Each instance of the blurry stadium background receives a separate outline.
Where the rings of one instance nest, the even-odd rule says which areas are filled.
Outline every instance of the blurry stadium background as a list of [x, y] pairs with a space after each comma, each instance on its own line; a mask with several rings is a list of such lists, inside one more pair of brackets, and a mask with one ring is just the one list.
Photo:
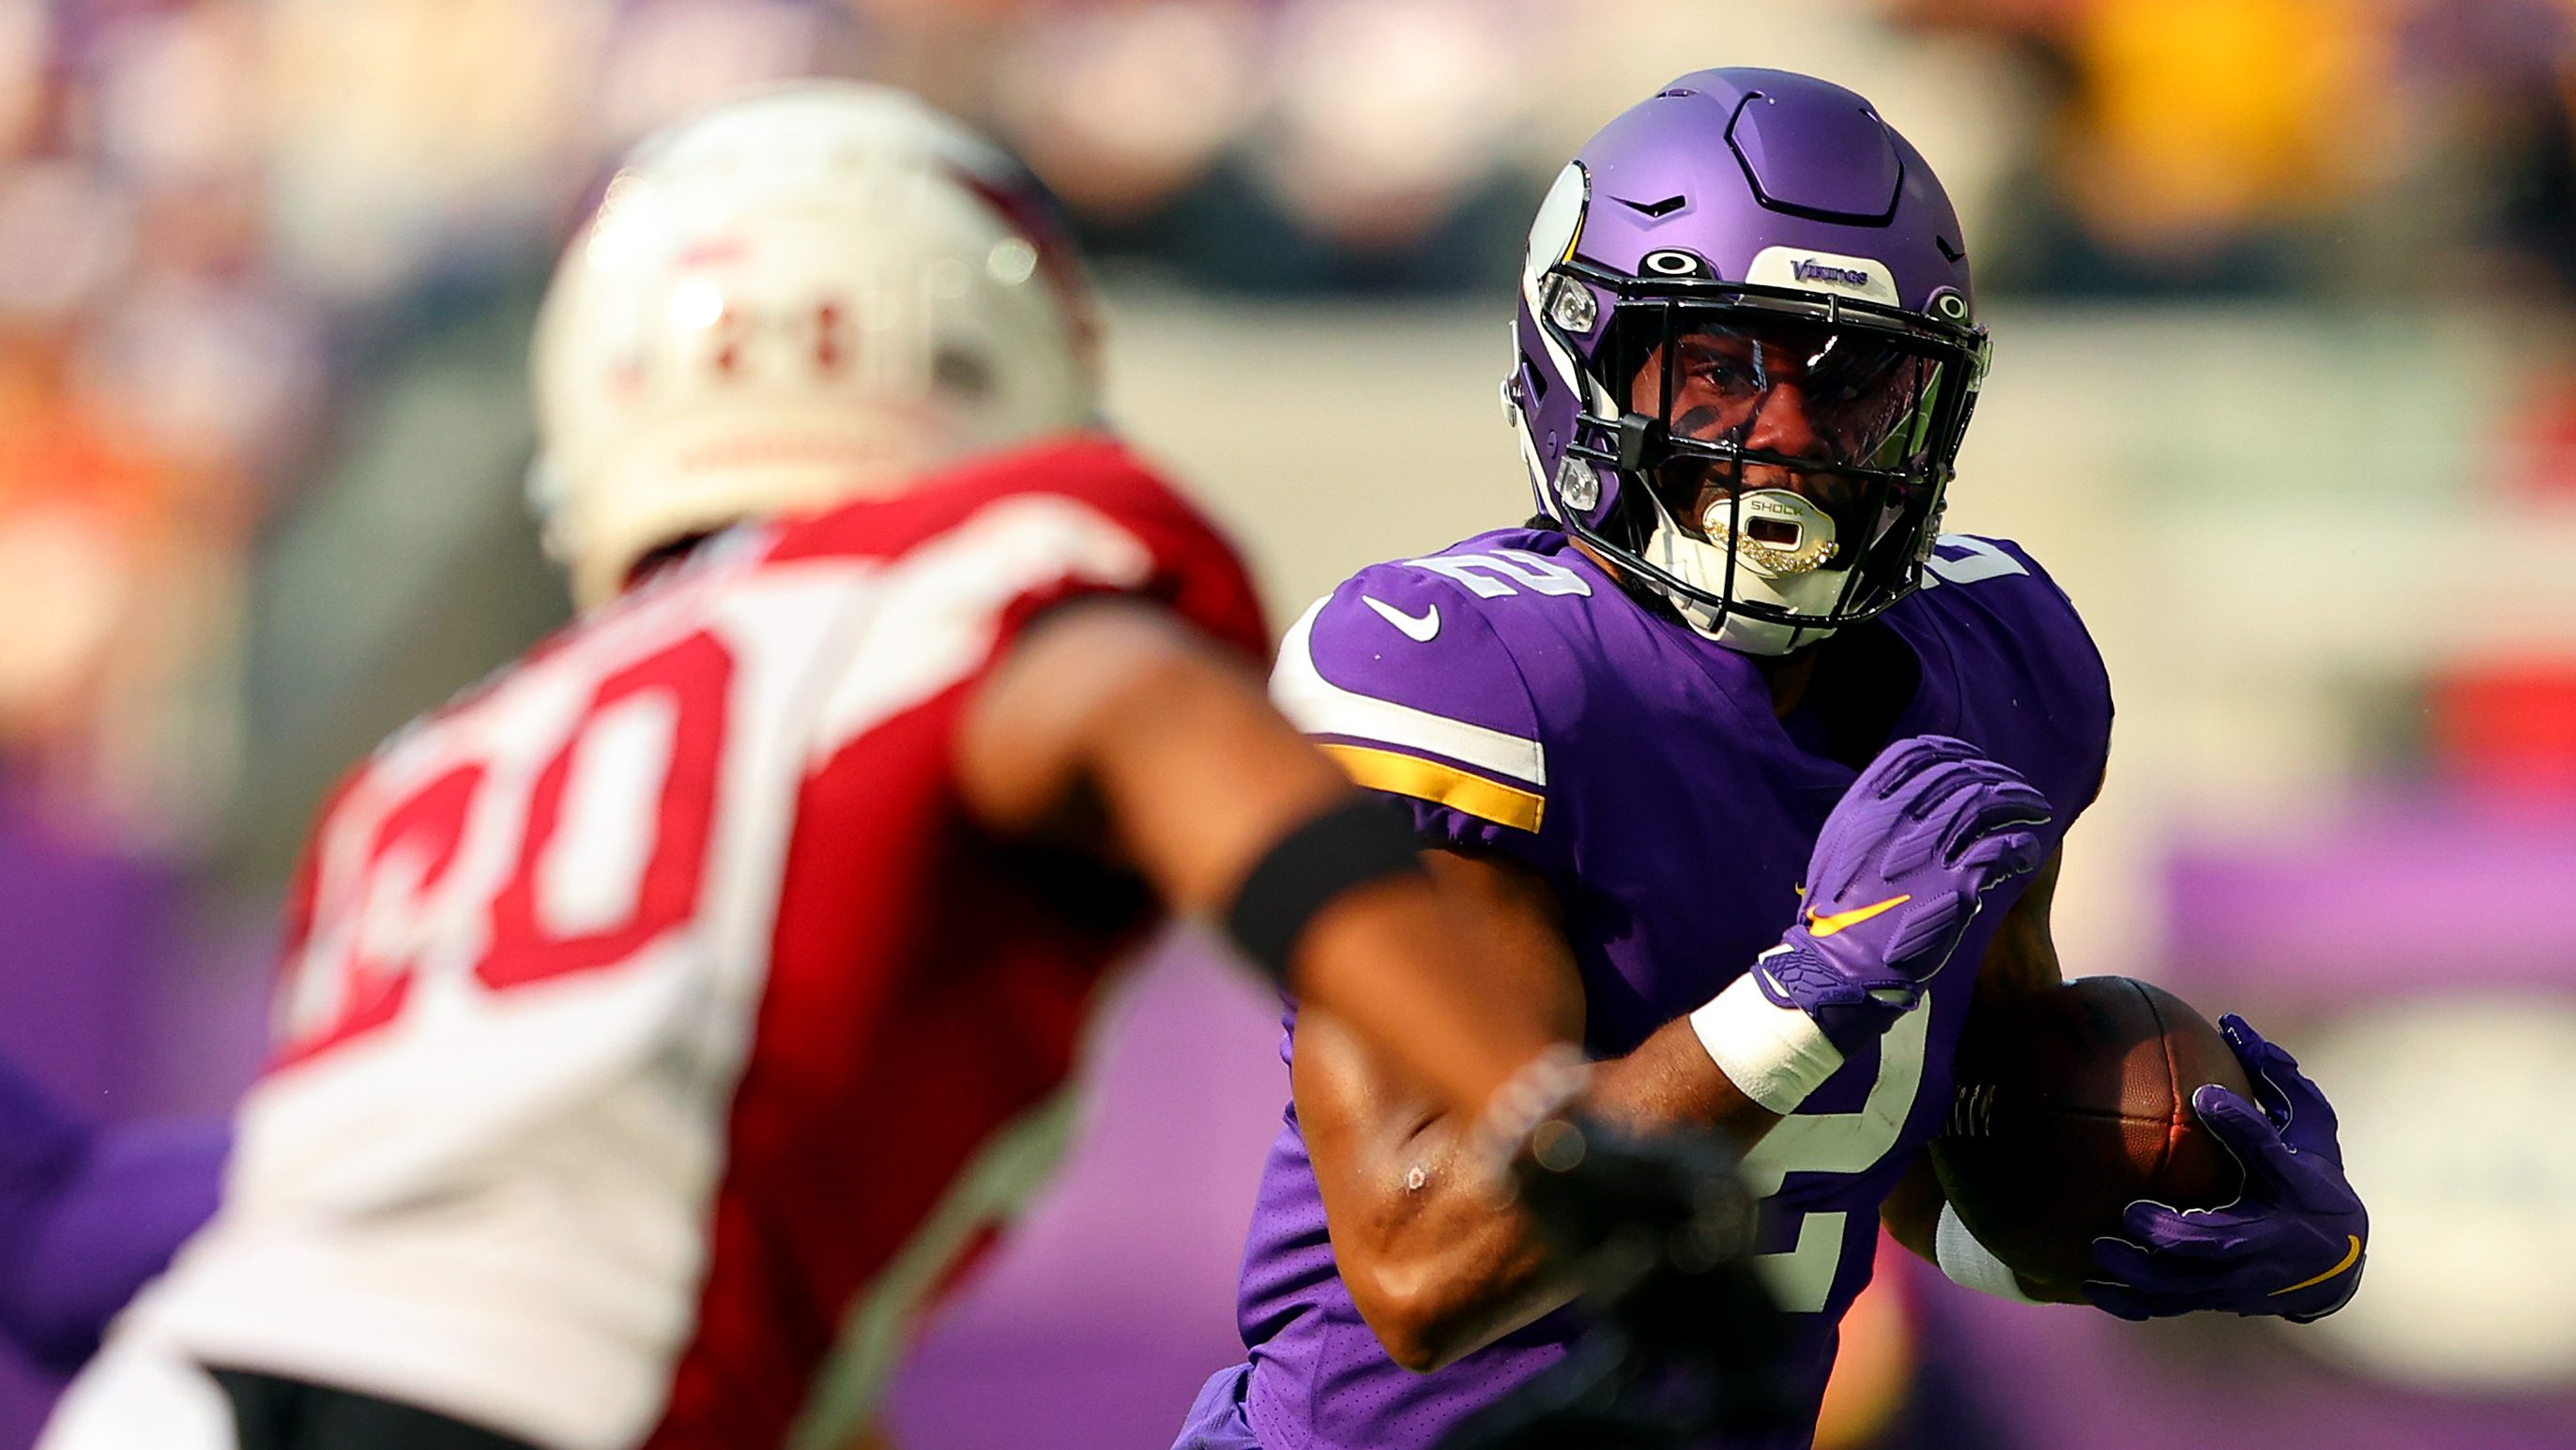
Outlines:
[[[2227, 1320], [2126, 1327], [2088, 1310], [2015, 1310], [1899, 1264], [1852, 1326], [1826, 1444], [1919, 1447], [2541, 1447], [2576, 1436], [2576, 631], [2576, 0], [798, 0], [0, 0], [0, 1045], [103, 1120], [219, 1110], [257, 1062], [270, 913], [302, 823], [331, 778], [383, 731], [526, 644], [565, 609], [519, 511], [525, 333], [553, 251], [609, 155], [655, 123], [742, 83], [820, 72], [900, 80], [1015, 144], [1078, 213], [1108, 296], [1117, 418], [1193, 481], [1254, 552], [1280, 621], [1352, 568], [1519, 519], [1527, 487], [1495, 407], [1515, 254], [1545, 180], [1596, 124], [1684, 69], [1751, 62], [1811, 70], [1864, 92], [1936, 162], [1961, 205], [1998, 349], [1954, 497], [1953, 526], [2027, 541], [2084, 609], [2111, 664], [2122, 716], [2107, 794], [2074, 838], [2058, 911], [2069, 970], [2149, 976], [2290, 1040], [2334, 1096], [2377, 1230], [2367, 1291], [2313, 1331]], [[1065, 1179], [934, 1328], [891, 1416], [911, 1450], [1163, 1446], [1200, 1378], [1235, 1357], [1230, 1285], [1255, 1169], [1284, 1095], [1273, 1012], [1182, 941], [1143, 972], [1103, 1035], [1096, 1109]], [[0, 1366], [0, 1448], [29, 1440], [49, 1387]]]

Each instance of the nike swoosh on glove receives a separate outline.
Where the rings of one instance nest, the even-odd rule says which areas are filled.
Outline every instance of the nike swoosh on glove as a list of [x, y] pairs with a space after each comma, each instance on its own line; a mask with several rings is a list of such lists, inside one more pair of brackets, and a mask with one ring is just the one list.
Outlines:
[[1771, 1002], [1805, 1011], [1846, 1056], [1917, 1005], [1925, 986], [1951, 957], [1980, 908], [1985, 892], [2037, 868], [2045, 850], [2040, 829], [2052, 818], [2046, 798], [2019, 775], [1961, 739], [1927, 734], [1891, 744], [1849, 788], [1824, 825], [1810, 858], [1804, 914], [1779, 945], [1756, 960], [1755, 980]]
[[2096, 1239], [2094, 1258], [2108, 1279], [2084, 1284], [2084, 1291], [2104, 1310], [2132, 1321], [2210, 1309], [2312, 1322], [2343, 1307], [2360, 1286], [2369, 1231], [2367, 1212], [2343, 1172], [2335, 1110], [2289, 1054], [2232, 1014], [2221, 1018], [2220, 1030], [2247, 1071], [2261, 1106], [2211, 1084], [2197, 1090], [2193, 1110], [2244, 1169], [2244, 1188], [2238, 1200], [2221, 1208], [2183, 1211], [2144, 1199], [2129, 1206], [2123, 1223], [2128, 1237]]

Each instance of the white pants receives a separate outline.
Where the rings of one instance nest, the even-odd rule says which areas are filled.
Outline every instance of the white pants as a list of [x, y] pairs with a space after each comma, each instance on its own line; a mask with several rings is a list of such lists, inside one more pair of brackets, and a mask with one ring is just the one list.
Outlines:
[[178, 1349], [147, 1333], [117, 1332], [71, 1385], [40, 1437], [35, 1450], [239, 1450], [235, 1416], [228, 1397], [214, 1379]]

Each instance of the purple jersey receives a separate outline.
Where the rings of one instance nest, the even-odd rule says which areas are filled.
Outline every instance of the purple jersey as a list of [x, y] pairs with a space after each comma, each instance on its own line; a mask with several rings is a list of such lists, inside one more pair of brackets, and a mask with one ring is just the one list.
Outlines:
[[[1791, 925], [1811, 845], [1855, 771], [1822, 748], [1833, 721], [1776, 715], [1757, 663], [1647, 609], [1556, 532], [1505, 529], [1435, 555], [1366, 568], [1306, 614], [1284, 640], [1273, 695], [1363, 785], [1405, 800], [1427, 842], [1510, 857], [1544, 876], [1561, 897], [1587, 997], [1586, 1046], [1595, 1056], [1619, 1056], [1723, 988]], [[1452, 1423], [1556, 1361], [1581, 1323], [1571, 1311], [1551, 1315], [1433, 1375], [1413, 1375], [1386, 1358], [1337, 1276], [1315, 1179], [1293, 1110], [1269, 1157], [1247, 1249], [1238, 1318], [1251, 1360], [1243, 1414], [1266, 1450], [1399, 1450], [1432, 1445]], [[2066, 597], [2014, 545], [1945, 536], [1925, 588], [1881, 616], [1895, 669], [1916, 668], [1920, 682], [1888, 733], [1962, 736], [2026, 776], [2056, 807], [2048, 846], [2092, 799], [2105, 765], [2112, 704], [2102, 663]], [[1748, 1156], [1745, 1169], [1765, 1201], [1762, 1264], [1795, 1329], [1791, 1354], [1811, 1420], [1835, 1352], [1837, 1319], [1870, 1278], [1880, 1200], [1947, 1112], [1951, 1062], [1977, 973], [1956, 967], [1935, 977], [1924, 1005], [1850, 1060]], [[1957, 960], [1976, 963], [2009, 902], [1994, 900], [1969, 931]]]

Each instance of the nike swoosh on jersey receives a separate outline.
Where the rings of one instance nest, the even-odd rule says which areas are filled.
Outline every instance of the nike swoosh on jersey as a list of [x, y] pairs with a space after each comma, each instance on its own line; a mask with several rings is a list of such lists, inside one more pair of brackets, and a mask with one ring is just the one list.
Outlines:
[[1874, 918], [1911, 900], [1910, 893], [1896, 896], [1880, 902], [1847, 911], [1820, 916], [1810, 913], [1808, 920], [1808, 934], [1814, 938], [1828, 937]]
[[1324, 678], [1315, 660], [1312, 637], [1316, 623], [1332, 596], [1310, 606], [1283, 637], [1272, 683], [1272, 698], [1288, 719], [1306, 734], [1343, 737], [1353, 742], [1444, 758], [1541, 793], [1548, 783], [1541, 741], [1481, 726], [1342, 688]]
[[1362, 601], [1380, 616], [1416, 642], [1427, 643], [1438, 634], [1440, 627], [1439, 608], [1435, 602], [1419, 617], [1410, 615], [1371, 596], [1361, 595]]

